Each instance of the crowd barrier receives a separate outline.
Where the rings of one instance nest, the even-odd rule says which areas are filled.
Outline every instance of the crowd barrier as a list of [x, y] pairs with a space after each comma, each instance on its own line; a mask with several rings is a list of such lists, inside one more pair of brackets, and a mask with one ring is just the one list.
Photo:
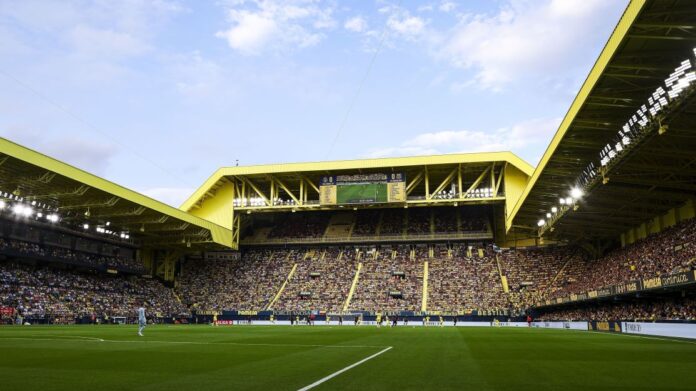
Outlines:
[[621, 329], [623, 333], [632, 334], [672, 337], [696, 339], [696, 323], [655, 323], [633, 322], [621, 322]]
[[[531, 326], [535, 328], [576, 330], [587, 331], [597, 331], [617, 333], [633, 334], [696, 339], [696, 323], [654, 323], [632, 322], [606, 321], [534, 321]], [[529, 327], [528, 322], [501, 322], [497, 323], [482, 321], [462, 321], [455, 324], [451, 321], [444, 321], [441, 325], [440, 321], [410, 321], [406, 324], [400, 319], [396, 327], [421, 327], [425, 326], [432, 327]], [[282, 325], [291, 326], [290, 320], [277, 320], [272, 322], [268, 320], [254, 320], [250, 323], [244, 320], [238, 321], [220, 321], [220, 325]], [[322, 320], [315, 321], [314, 326], [340, 326], [339, 322], [333, 319], [329, 322]], [[359, 326], [377, 326], [376, 321], [362, 321]], [[356, 326], [352, 319], [343, 321], [343, 326]], [[382, 326], [387, 328], [388, 324], [384, 322]], [[300, 325], [305, 324], [301, 320]]]

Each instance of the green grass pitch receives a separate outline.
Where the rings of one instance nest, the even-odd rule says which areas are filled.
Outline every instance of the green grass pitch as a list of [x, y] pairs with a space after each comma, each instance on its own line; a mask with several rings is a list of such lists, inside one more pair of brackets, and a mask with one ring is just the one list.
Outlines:
[[386, 183], [370, 183], [364, 184], [341, 185], [337, 187], [337, 203], [339, 204], [368, 202], [387, 202], [388, 200], [387, 190], [388, 188]]
[[136, 337], [136, 326], [48, 326], [4, 327], [0, 328], [0, 390], [55, 390], [298, 390], [387, 348], [393, 348], [316, 386], [315, 390], [643, 390], [696, 390], [696, 343], [689, 341], [658, 339], [577, 331], [516, 328], [488, 328], [482, 327], [442, 328], [400, 327], [396, 328], [301, 326], [149, 326], [142, 338]]

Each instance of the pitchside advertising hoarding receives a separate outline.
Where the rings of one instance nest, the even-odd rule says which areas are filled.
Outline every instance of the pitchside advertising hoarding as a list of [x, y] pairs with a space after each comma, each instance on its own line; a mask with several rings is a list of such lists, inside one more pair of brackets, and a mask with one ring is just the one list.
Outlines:
[[388, 174], [380, 173], [375, 173], [371, 174], [339, 175], [321, 177], [320, 184], [320, 205], [340, 205], [402, 202], [406, 202], [406, 194], [405, 177], [403, 173], [392, 173]]

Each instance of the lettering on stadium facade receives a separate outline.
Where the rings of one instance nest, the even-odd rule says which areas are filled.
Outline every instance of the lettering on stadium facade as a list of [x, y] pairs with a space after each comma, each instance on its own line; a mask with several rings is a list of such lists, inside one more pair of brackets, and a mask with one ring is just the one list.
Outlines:
[[612, 293], [615, 294], [621, 294], [635, 292], [642, 289], [642, 286], [640, 281], [632, 281], [627, 283], [626, 283], [615, 286], [611, 289]]
[[549, 305], [580, 301], [615, 295], [620, 295], [645, 290], [669, 287], [695, 283], [696, 281], [696, 270], [677, 273], [665, 276], [632, 281], [617, 285], [589, 291], [582, 293], [573, 293], [566, 297], [559, 297], [552, 299], [548, 299], [537, 305]]

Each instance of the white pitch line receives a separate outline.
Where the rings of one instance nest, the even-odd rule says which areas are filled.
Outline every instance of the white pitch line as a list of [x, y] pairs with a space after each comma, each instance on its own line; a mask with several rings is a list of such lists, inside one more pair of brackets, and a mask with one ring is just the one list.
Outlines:
[[110, 343], [131, 343], [140, 344], [144, 343], [173, 344], [180, 345], [184, 344], [191, 345], [227, 345], [250, 346], [285, 347], [306, 347], [329, 348], [382, 348], [385, 346], [365, 345], [329, 345], [307, 344], [282, 344], [260, 343], [223, 342], [186, 341], [172, 341], [150, 340], [110, 340], [93, 337], [74, 336], [65, 338], [17, 337], [0, 337], [0, 341], [5, 340], [57, 341], [67, 341], [65, 342], [76, 341], [101, 342]]
[[380, 355], [388, 351], [393, 348], [390, 346], [374, 354], [359, 361], [348, 366], [325, 377], [320, 379], [313, 383], [298, 390], [299, 391], [306, 391], [311, 389], [339, 375], [353, 368], [362, 364], [367, 361]]
[[307, 344], [283, 344], [261, 343], [224, 342], [213, 342], [191, 341], [172, 341], [150, 340], [102, 340], [103, 342], [112, 343], [149, 343], [172, 344], [212, 345], [228, 345], [251, 346], [285, 347], [307, 347], [330, 348], [381, 348], [385, 346], [361, 345], [329, 345]]
[[[607, 335], [623, 336], [627, 337], [631, 337], [656, 340], [680, 343], [696, 344], [696, 341], [685, 340], [683, 339], [678, 339], [678, 337], [666, 337], [656, 336], [642, 335], [620, 332], [622, 333], [607, 333]], [[604, 332], [594, 331], [595, 333], [604, 334]]]
[[41, 337], [0, 337], [0, 341], [5, 340], [19, 340], [42, 341], [62, 341], [71, 342], [75, 341], [96, 342], [105, 342], [105, 340], [100, 338], [93, 337], [75, 336], [69, 336], [64, 338], [56, 337], [43, 338]]
[[[564, 330], [567, 331], [571, 331], [596, 335], [620, 336], [631, 337], [646, 339], [658, 340], [662, 341], [679, 343], [696, 344], [696, 341], [684, 339], [677, 337], [668, 337], [645, 335], [636, 334], [621, 332], [608, 332], [589, 330], [579, 330], [576, 329], [572, 330]], [[544, 329], [545, 330], [558, 330], [556, 329]]]

